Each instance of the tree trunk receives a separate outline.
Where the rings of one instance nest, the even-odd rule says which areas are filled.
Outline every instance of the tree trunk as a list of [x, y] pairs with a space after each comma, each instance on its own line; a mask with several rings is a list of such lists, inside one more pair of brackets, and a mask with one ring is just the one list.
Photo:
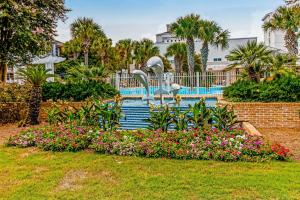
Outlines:
[[84, 62], [85, 66], [88, 66], [89, 64], [89, 59], [88, 61], [89, 57], [88, 59], [89, 55], [89, 53], [90, 52], [86, 51], [84, 53]]
[[285, 46], [287, 49], [289, 53], [290, 54], [294, 56], [297, 56], [298, 54], [298, 44], [297, 37], [296, 33], [292, 30], [287, 30], [284, 38], [285, 42]]
[[188, 63], [189, 69], [190, 81], [191, 87], [193, 87], [193, 83], [194, 69], [195, 62], [194, 61], [194, 49], [195, 51], [194, 43], [194, 39], [192, 38], [188, 38], [187, 41], [187, 51]]
[[8, 67], [6, 63], [4, 62], [0, 62], [0, 82], [6, 83], [7, 79], [7, 75]]
[[42, 89], [41, 87], [33, 86], [30, 93], [30, 99], [28, 105], [28, 112], [26, 122], [26, 126], [27, 124], [31, 125], [35, 125], [39, 124], [38, 117], [39, 119], [40, 106], [42, 98]]
[[180, 73], [180, 62], [178, 57], [176, 55], [174, 58], [175, 71], [176, 73]]
[[257, 82], [258, 84], [259, 80], [257, 74], [256, 75], [255, 71], [253, 67], [249, 67], [248, 71], [248, 75], [251, 80]]
[[209, 52], [209, 47], [207, 42], [203, 42], [203, 44], [201, 50], [202, 67], [202, 71], [203, 75], [205, 73], [207, 69], [207, 65]]

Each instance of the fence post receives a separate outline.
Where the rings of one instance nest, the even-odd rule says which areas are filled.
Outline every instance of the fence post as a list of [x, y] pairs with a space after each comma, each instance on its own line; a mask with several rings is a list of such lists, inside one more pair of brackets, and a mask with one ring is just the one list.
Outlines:
[[120, 77], [118, 73], [116, 73], [115, 77], [116, 81], [115, 79], [116, 89], [119, 90], [120, 90]]
[[200, 86], [200, 76], [199, 72], [196, 72], [196, 85], [198, 89]]
[[231, 80], [231, 71], [226, 71], [226, 86], [230, 86], [231, 82], [230, 84]]

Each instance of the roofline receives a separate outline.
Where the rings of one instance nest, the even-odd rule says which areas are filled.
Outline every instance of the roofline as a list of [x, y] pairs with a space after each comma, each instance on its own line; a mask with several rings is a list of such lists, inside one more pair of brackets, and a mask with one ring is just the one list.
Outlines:
[[258, 40], [258, 37], [242, 37], [238, 38], [229, 38], [229, 40], [238, 40], [249, 39], [253, 39]]
[[266, 14], [262, 19], [262, 21], [265, 21], [267, 17], [268, 17], [274, 13], [272, 12], [270, 12]]

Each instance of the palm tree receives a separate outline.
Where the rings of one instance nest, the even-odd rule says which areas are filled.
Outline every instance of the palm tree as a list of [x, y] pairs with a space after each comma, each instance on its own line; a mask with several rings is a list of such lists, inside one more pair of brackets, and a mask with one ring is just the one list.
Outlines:
[[268, 68], [267, 70], [270, 74], [270, 79], [281, 78], [279, 77], [285, 76], [294, 75], [296, 70], [296, 66], [297, 58], [298, 57], [292, 56], [289, 54], [275, 54], [270, 57]]
[[91, 50], [96, 53], [100, 59], [101, 65], [104, 66], [108, 67], [110, 59], [111, 52], [113, 47], [112, 46], [112, 40], [107, 38], [99, 37], [93, 42]]
[[195, 63], [194, 58], [195, 48], [194, 39], [198, 37], [198, 35], [200, 24], [200, 15], [191, 14], [184, 17], [180, 17], [177, 21], [172, 24], [171, 25], [171, 32], [175, 34], [178, 37], [182, 39], [186, 40], [187, 48], [187, 53], [189, 69], [190, 77], [192, 83], [194, 73], [194, 69]]
[[298, 55], [298, 42], [299, 34], [297, 34], [298, 29], [300, 26], [300, 6], [295, 5], [297, 6], [287, 7], [283, 7], [283, 6], [278, 8], [273, 15], [270, 20], [264, 23], [263, 28], [265, 31], [269, 31], [280, 30], [285, 32], [285, 38], [284, 36], [285, 44], [285, 45], [290, 55]]
[[49, 74], [50, 70], [46, 70], [44, 66], [39, 65], [37, 66], [30, 66], [18, 70], [17, 73], [18, 78], [19, 78], [26, 81], [27, 82], [32, 86], [30, 94], [30, 99], [28, 105], [28, 112], [26, 120], [24, 125], [34, 125], [39, 124], [38, 117], [39, 119], [40, 106], [42, 99], [42, 85], [46, 82], [48, 78], [53, 77], [53, 75]]
[[67, 72], [67, 77], [68, 81], [72, 82], [89, 81], [103, 82], [108, 75], [108, 73], [106, 69], [102, 66], [94, 66], [90, 67], [84, 66], [79, 66], [81, 67], [76, 67], [70, 68]]
[[142, 39], [144, 40], [134, 42], [134, 57], [136, 68], [144, 68], [148, 60], [149, 59], [154, 56], [158, 56], [159, 55], [159, 51], [158, 47], [155, 46], [153, 41], [148, 39]]
[[84, 57], [84, 62], [87, 67], [88, 65], [88, 61], [90, 48], [95, 38], [102, 37], [106, 37], [100, 25], [99, 25], [92, 20], [94, 19], [87, 18], [83, 17], [85, 18], [79, 18], [72, 23], [71, 26], [71, 34], [73, 39], [75, 39], [79, 40], [82, 45], [83, 49]]
[[228, 56], [226, 57], [228, 60], [233, 62], [229, 67], [229, 69], [232, 68], [240, 66], [244, 67], [244, 70], [247, 72], [249, 79], [259, 83], [261, 75], [269, 61], [269, 59], [272, 53], [272, 51], [267, 48], [263, 43], [258, 43], [255, 41], [250, 41], [244, 46], [240, 46], [236, 49], [232, 50]]
[[187, 48], [185, 43], [174, 43], [167, 48], [167, 53], [165, 55], [166, 57], [170, 57], [173, 56], [174, 58], [175, 69], [176, 73], [182, 73], [183, 69], [183, 65], [185, 60], [186, 60], [187, 56]]
[[72, 55], [73, 59], [77, 59], [82, 49], [82, 46], [79, 40], [77, 39], [73, 39], [65, 43], [64, 44], [62, 49], [62, 53], [68, 56]]
[[116, 43], [116, 53], [118, 54], [120, 61], [121, 66], [122, 64], [122, 69], [126, 69], [128, 70], [128, 74], [130, 74], [130, 64], [134, 63], [133, 62], [133, 55], [134, 45], [132, 40], [130, 39], [124, 39], [126, 40], [121, 40]]
[[202, 72], [205, 73], [207, 68], [207, 64], [209, 52], [209, 45], [220, 47], [223, 49], [228, 48], [229, 32], [228, 30], [222, 30], [222, 29], [216, 22], [212, 21], [205, 20], [201, 20], [201, 25], [199, 29], [198, 37], [202, 42], [201, 55], [202, 63], [203, 69], [202, 67]]

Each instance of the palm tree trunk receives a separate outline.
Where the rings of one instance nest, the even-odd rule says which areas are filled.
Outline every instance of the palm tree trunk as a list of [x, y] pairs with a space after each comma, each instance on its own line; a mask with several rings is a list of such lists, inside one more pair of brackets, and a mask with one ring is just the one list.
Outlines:
[[42, 89], [41, 87], [33, 86], [32, 91], [31, 89], [30, 99], [28, 105], [28, 112], [26, 122], [26, 124], [32, 125], [36, 125], [39, 124], [38, 118], [39, 118], [40, 107], [42, 96]]
[[190, 81], [191, 87], [193, 87], [193, 83], [194, 69], [195, 62], [194, 61], [194, 53], [195, 49], [194, 44], [194, 39], [192, 38], [188, 38], [187, 41], [187, 53], [188, 61], [189, 71]]
[[7, 79], [7, 73], [8, 67], [6, 63], [4, 62], [0, 62], [0, 82], [6, 83]]
[[284, 41], [285, 39], [285, 45], [288, 50], [289, 54], [296, 56], [298, 55], [298, 44], [297, 37], [296, 33], [292, 30], [288, 29], [290, 30], [287, 30], [285, 36]]
[[203, 42], [203, 44], [201, 50], [202, 66], [202, 71], [203, 75], [205, 73], [207, 69], [207, 65], [209, 52], [209, 47], [207, 42]]
[[174, 58], [175, 71], [176, 73], [180, 73], [180, 62], [178, 57], [176, 55]]
[[84, 63], [86, 67], [87, 65], [88, 67], [89, 63], [88, 59], [89, 55], [88, 51], [85, 51], [84, 54]]
[[248, 71], [248, 75], [251, 80], [256, 82], [257, 84], [259, 81], [257, 74], [256, 74], [254, 69], [252, 68], [254, 67], [249, 67]]

